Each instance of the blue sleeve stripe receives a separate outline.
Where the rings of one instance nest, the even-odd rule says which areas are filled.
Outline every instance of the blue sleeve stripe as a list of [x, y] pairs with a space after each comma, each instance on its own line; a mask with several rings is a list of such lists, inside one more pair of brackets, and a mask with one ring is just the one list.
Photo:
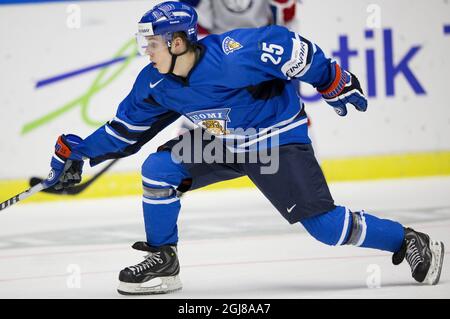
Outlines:
[[148, 130], [152, 127], [150, 126], [140, 126], [132, 125], [122, 120], [116, 116], [113, 120], [113, 121], [118, 122], [122, 124], [127, 127], [130, 131], [134, 131], [143, 132]]
[[106, 133], [107, 133], [117, 139], [121, 141], [131, 145], [137, 143], [137, 141], [130, 140], [123, 137], [117, 133], [108, 125], [106, 125], [105, 128]]
[[146, 131], [140, 131], [138, 132], [134, 131], [130, 131], [126, 126], [119, 122], [116, 121], [112, 121], [108, 123], [109, 127], [121, 136], [129, 140], [139, 140]]

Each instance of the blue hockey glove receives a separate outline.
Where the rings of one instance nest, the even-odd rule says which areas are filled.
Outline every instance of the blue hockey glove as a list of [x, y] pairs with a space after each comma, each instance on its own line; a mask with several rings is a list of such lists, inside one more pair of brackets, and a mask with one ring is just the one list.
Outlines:
[[53, 187], [57, 190], [59, 190], [73, 186], [81, 182], [82, 169], [84, 162], [82, 161], [70, 159], [73, 147], [83, 141], [80, 137], [71, 134], [69, 135], [61, 135], [58, 139], [55, 146], [55, 154], [52, 158], [51, 163], [51, 171], [48, 177], [44, 182], [45, 187]]
[[350, 104], [354, 106], [358, 111], [366, 112], [368, 103], [360, 85], [359, 81], [355, 75], [343, 69], [336, 63], [335, 64], [333, 78], [334, 78], [333, 82], [326, 88], [318, 90], [322, 95], [326, 102], [334, 108], [337, 114], [344, 117], [348, 114], [347, 106]]

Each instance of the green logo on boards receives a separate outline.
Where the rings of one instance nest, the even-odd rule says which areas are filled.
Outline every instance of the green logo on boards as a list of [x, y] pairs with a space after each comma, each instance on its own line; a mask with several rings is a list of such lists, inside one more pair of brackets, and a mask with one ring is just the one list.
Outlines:
[[115, 71], [108, 74], [111, 67], [106, 67], [101, 70], [91, 85], [84, 94], [61, 106], [39, 118], [25, 124], [22, 128], [21, 134], [25, 135], [51, 122], [71, 110], [77, 107], [80, 107], [82, 120], [88, 125], [94, 127], [98, 127], [104, 124], [107, 121], [96, 121], [89, 116], [88, 111], [92, 97], [100, 92], [117, 79], [137, 56], [137, 48], [135, 39], [127, 41], [127, 42], [114, 56], [115, 59], [125, 55], [128, 57], [125, 60]]

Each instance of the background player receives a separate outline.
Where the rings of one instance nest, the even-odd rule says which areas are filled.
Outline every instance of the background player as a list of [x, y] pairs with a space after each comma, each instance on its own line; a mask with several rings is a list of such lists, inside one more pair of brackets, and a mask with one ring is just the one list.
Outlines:
[[195, 8], [199, 16], [199, 33], [200, 37], [210, 34], [218, 34], [239, 28], [245, 28], [260, 27], [272, 24], [283, 25], [289, 27], [295, 20], [297, 8], [297, 0], [181, 0], [181, 2], [187, 3]]

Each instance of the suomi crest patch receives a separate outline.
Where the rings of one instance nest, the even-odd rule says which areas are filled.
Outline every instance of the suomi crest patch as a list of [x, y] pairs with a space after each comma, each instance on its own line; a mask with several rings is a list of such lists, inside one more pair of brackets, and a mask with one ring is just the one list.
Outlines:
[[231, 38], [227, 36], [224, 40], [222, 44], [222, 46], [224, 53], [228, 55], [234, 52], [235, 51], [242, 49], [243, 47], [240, 43]]

